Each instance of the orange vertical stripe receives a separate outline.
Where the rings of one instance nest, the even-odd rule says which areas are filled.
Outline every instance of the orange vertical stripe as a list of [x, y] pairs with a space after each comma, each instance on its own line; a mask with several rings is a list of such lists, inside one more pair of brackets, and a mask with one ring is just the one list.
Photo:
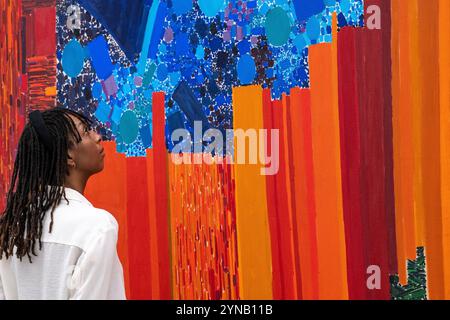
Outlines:
[[444, 298], [450, 300], [450, 32], [450, 1], [446, 0], [439, 0], [439, 54], [440, 84], [440, 117], [441, 175], [442, 222], [442, 227], [443, 233], [442, 237], [443, 249], [443, 264], [444, 274], [443, 283], [445, 287]]
[[311, 114], [310, 91], [298, 88], [291, 89], [291, 115], [290, 119], [292, 128], [293, 150], [292, 148], [293, 158], [296, 208], [295, 212], [297, 225], [298, 251], [294, 254], [298, 255], [300, 262], [302, 298], [306, 300], [318, 299], [318, 273], [315, 207], [314, 192], [313, 160], [312, 153], [311, 126]]
[[407, 284], [407, 259], [415, 260], [416, 255], [416, 246], [414, 212], [414, 186], [413, 182], [414, 172], [414, 152], [413, 119], [411, 111], [411, 98], [409, 48], [408, 2], [400, 0], [392, 0], [392, 73], [393, 119], [394, 159], [394, 179], [396, 214], [396, 228], [397, 250], [399, 277], [402, 284]]
[[348, 299], [345, 235], [344, 231], [341, 177], [339, 122], [337, 74], [336, 15], [333, 13], [333, 44], [319, 44], [310, 47], [309, 57], [310, 65], [311, 109], [313, 150], [316, 204], [317, 212], [318, 252], [319, 262], [319, 299]]
[[423, 167], [422, 154], [423, 156], [421, 141], [422, 132], [421, 121], [421, 105], [422, 93], [420, 68], [419, 49], [420, 45], [419, 40], [418, 3], [419, 0], [411, 0], [408, 4], [409, 35], [410, 47], [409, 55], [411, 70], [411, 93], [410, 97], [411, 105], [411, 112], [413, 116], [414, 158], [414, 208], [416, 235], [416, 246], [425, 246], [425, 212], [423, 194], [422, 169]]
[[87, 198], [92, 202], [94, 206], [104, 209], [114, 215], [119, 225], [119, 234], [117, 250], [124, 269], [125, 282], [127, 297], [130, 297], [129, 267], [128, 252], [127, 209], [126, 211], [127, 196], [126, 187], [127, 183], [126, 178], [126, 162], [125, 155], [116, 152], [116, 144], [113, 142], [102, 142], [105, 149], [105, 163], [104, 170], [100, 173], [91, 177], [87, 185], [85, 192]]
[[[239, 269], [240, 299], [272, 299], [271, 253], [270, 249], [271, 245], [269, 232], [265, 177], [260, 174], [261, 165], [243, 164], [234, 164], [235, 180], [236, 217]], [[245, 130], [250, 128], [258, 130], [263, 128], [262, 99], [262, 89], [258, 86], [249, 86], [245, 87], [233, 88], [233, 120], [235, 129], [241, 128]]]
[[430, 299], [444, 299], [443, 266], [443, 258], [441, 197], [440, 166], [440, 109], [439, 104], [440, 100], [439, 87], [439, 0], [430, 0], [425, 2], [419, 0], [419, 10], [418, 21], [420, 26], [419, 31], [420, 44], [419, 48], [422, 95], [421, 106], [422, 142], [422, 156], [423, 164], [422, 175], [424, 208], [425, 216], [426, 247], [429, 295]]

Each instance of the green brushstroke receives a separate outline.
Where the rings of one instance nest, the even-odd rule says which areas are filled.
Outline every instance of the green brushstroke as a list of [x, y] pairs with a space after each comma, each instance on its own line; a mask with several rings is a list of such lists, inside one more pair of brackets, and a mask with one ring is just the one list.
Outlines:
[[408, 281], [406, 285], [401, 285], [399, 279], [399, 275], [394, 275], [390, 277], [391, 289], [391, 300], [427, 300], [426, 273], [426, 261], [424, 253], [424, 247], [418, 247], [416, 253], [417, 251], [417, 256], [415, 260], [408, 260], [407, 267], [408, 277]]

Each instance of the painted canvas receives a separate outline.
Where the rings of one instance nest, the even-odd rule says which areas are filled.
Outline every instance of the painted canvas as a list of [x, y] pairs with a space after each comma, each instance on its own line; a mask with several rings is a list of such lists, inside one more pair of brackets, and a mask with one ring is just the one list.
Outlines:
[[[450, 33], [450, 2], [446, 0], [32, 0], [0, 0], [0, 208], [4, 206], [19, 136], [30, 112], [62, 106], [82, 113], [92, 119], [101, 132], [107, 154], [104, 171], [90, 180], [86, 194], [94, 205], [114, 214], [120, 226], [118, 249], [125, 274], [127, 298], [138, 299], [450, 299]], [[256, 142], [260, 161], [237, 162], [236, 135], [226, 134], [240, 129]], [[262, 174], [262, 168], [276, 148], [278, 156], [273, 174]], [[220, 133], [215, 139], [223, 147], [210, 150], [203, 138], [207, 132]], [[265, 140], [250, 133], [271, 132]], [[251, 159], [253, 151], [249, 145], [243, 152]], [[182, 141], [179, 132], [195, 138]], [[203, 161], [194, 161], [200, 154]]]

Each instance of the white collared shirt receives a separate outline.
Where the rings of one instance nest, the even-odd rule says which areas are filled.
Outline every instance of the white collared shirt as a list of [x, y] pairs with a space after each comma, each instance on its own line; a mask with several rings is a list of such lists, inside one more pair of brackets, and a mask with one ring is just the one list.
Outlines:
[[65, 187], [65, 191], [68, 202], [63, 197], [53, 214], [53, 221], [52, 233], [48, 232], [51, 219], [49, 212], [45, 215], [42, 239], [42, 251], [36, 243], [36, 256], [32, 256], [32, 264], [26, 256], [21, 261], [14, 256], [0, 260], [0, 299], [17, 300], [43, 300], [80, 299], [119, 300], [126, 299], [124, 285], [123, 269], [117, 254], [118, 223], [108, 211], [96, 208], [80, 193], [73, 189]]

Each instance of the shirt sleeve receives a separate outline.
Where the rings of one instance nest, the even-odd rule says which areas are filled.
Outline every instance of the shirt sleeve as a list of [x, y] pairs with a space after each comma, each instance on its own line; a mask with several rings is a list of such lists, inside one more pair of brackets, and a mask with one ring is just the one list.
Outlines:
[[100, 233], [94, 238], [90, 246], [80, 258], [73, 271], [71, 285], [73, 294], [70, 299], [77, 300], [121, 300], [126, 299], [125, 294], [123, 274], [123, 270], [117, 254], [117, 230], [112, 228]]

